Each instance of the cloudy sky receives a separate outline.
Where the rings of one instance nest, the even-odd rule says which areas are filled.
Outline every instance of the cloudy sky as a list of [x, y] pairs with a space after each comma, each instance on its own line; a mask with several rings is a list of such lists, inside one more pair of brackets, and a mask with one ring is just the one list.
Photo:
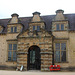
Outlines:
[[63, 9], [65, 14], [74, 13], [75, 13], [75, 0], [0, 0], [0, 19], [6, 18], [10, 18], [11, 16], [11, 14], [15, 13], [19, 14], [19, 17], [23, 17], [32, 16], [32, 13], [36, 11], [40, 12], [42, 16], [43, 15], [50, 15], [55, 14], [55, 11], [59, 9]]

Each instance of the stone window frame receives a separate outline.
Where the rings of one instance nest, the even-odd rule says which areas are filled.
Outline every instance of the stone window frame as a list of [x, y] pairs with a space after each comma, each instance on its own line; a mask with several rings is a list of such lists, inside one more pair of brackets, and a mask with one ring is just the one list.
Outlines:
[[[55, 63], [65, 63], [68, 62], [68, 54], [67, 53], [68, 53], [68, 50], [67, 50], [67, 41], [65, 41], [63, 40], [63, 41], [61, 41], [59, 40], [54, 42], [54, 61]], [[63, 61], [61, 61], [61, 57], [60, 57], [60, 62], [57, 62], [55, 61], [55, 43], [66, 43], [66, 61], [63, 62]], [[61, 53], [60, 53], [61, 54]], [[60, 55], [61, 56], [61, 55]]]
[[[7, 46], [7, 61], [12, 62], [16, 62], [17, 61], [17, 57], [16, 55], [16, 60], [15, 61], [13, 60], [8, 60], [8, 56], [9, 48], [9, 44], [17, 44], [17, 41], [10, 40], [12, 41], [6, 40], [8, 41]], [[14, 51], [17, 53], [17, 50]], [[18, 45], [17, 48], [18, 50]], [[12, 57], [13, 59], [13, 54]], [[13, 51], [12, 50], [12, 52], [13, 52]]]
[[[63, 31], [65, 30], [65, 27], [63, 23], [60, 24], [59, 22], [57, 25], [56, 23], [56, 31]], [[61, 26], [62, 26], [63, 24], [64, 28], [63, 30]], [[59, 30], [57, 28], [58, 24], [59, 26]]]
[[[10, 33], [17, 33], [17, 26], [12, 26], [10, 27], [14, 29], [10, 31], [12, 32]], [[16, 27], [16, 32], [15, 30]]]
[[[40, 25], [34, 25], [32, 27], [32, 31], [36, 30], [39, 31], [40, 31]], [[35, 26], [35, 30], [33, 27]], [[38, 28], [39, 26], [39, 30], [37, 30]]]

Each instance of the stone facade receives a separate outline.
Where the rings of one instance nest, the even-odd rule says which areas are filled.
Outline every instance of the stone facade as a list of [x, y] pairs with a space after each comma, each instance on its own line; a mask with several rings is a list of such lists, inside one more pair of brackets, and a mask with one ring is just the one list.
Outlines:
[[[36, 36], [36, 34], [32, 37], [28, 36], [30, 35], [25, 35], [28, 33], [23, 32], [23, 34], [18, 36], [18, 48], [17, 52], [18, 56], [18, 61], [17, 59], [18, 65], [17, 67], [19, 70], [22, 64], [25, 66], [25, 70], [27, 70], [27, 56], [29, 47], [33, 46], [34, 45], [38, 46], [39, 47], [41, 51], [40, 50], [41, 58], [41, 70], [49, 70], [49, 65], [53, 64], [52, 63], [52, 36], [50, 35], [48, 36], [46, 35], [50, 33], [45, 33], [45, 31], [43, 31], [39, 33], [43, 33], [41, 35], [38, 33], [39, 36]], [[50, 41], [50, 42], [49, 43], [49, 41]], [[25, 63], [25, 61], [26, 61], [26, 62]]]
[[[28, 70], [28, 67], [30, 64], [27, 63], [30, 62], [30, 58], [32, 58], [28, 56], [30, 56], [29, 50], [32, 46], [34, 49], [34, 46], [38, 47], [40, 50], [39, 54], [40, 56], [39, 61], [41, 62], [39, 70], [44, 71], [50, 71], [49, 68], [50, 65], [60, 65], [62, 69], [63, 68], [71, 68], [75, 69], [75, 45], [74, 47], [75, 43], [75, 30], [72, 30], [70, 29], [71, 25], [68, 25], [72, 23], [69, 23], [69, 19], [65, 17], [63, 13], [65, 11], [61, 10], [57, 10], [56, 12], [56, 16], [54, 16], [51, 20], [50, 18], [51, 22], [50, 20], [51, 23], [49, 23], [48, 19], [49, 19], [49, 17], [47, 18], [41, 17], [39, 12], [35, 12], [33, 13], [33, 17], [29, 18], [26, 18], [24, 22], [24, 18], [20, 18], [19, 20], [18, 15], [19, 14], [12, 14], [12, 18], [8, 20], [7, 26], [3, 26], [3, 24], [0, 25], [0, 32], [1, 30], [0, 35], [0, 68], [4, 67], [5, 69], [5, 67], [10, 68], [10, 67], [13, 68], [20, 70], [20, 69], [23, 64], [23, 70]], [[55, 59], [55, 55], [56, 49], [55, 44], [58, 43], [63, 43], [65, 42], [66, 44], [66, 61], [64, 62], [60, 61], [62, 62], [56, 62]], [[18, 60], [14, 61], [8, 61], [8, 56], [9, 44], [17, 44], [17, 49], [16, 53], [17, 57], [16, 59]], [[34, 67], [36, 68], [34, 69], [38, 69], [34, 66], [33, 65], [37, 65], [38, 64], [34, 64], [32, 65], [30, 65]], [[13, 32], [11, 32], [11, 27], [13, 27]], [[15, 30], [14, 26], [18, 28]], [[35, 56], [35, 62], [37, 56], [35, 54], [36, 58]], [[48, 26], [51, 28], [49, 31]], [[57, 24], [59, 24], [59, 27], [57, 27]], [[57, 30], [57, 28], [59, 29], [61, 30]], [[64, 27], [62, 25], [63, 23]], [[39, 25], [40, 29], [38, 27]], [[6, 29], [6, 30], [3, 29], [7, 28]], [[35, 28], [32, 27], [34, 26]], [[60, 29], [65, 29], [63, 30]], [[61, 53], [60, 55], [62, 56]], [[44, 19], [46, 18], [46, 20]], [[49, 26], [46, 25], [48, 24], [48, 25]], [[50, 24], [52, 25], [49, 25], [49, 24]], [[39, 30], [41, 31], [38, 31]], [[61, 58], [60, 59], [61, 61]]]

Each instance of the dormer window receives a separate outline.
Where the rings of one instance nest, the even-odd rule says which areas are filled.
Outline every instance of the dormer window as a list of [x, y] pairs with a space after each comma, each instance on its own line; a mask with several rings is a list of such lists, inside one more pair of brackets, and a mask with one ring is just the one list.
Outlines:
[[56, 26], [56, 30], [59, 31], [60, 30], [64, 30], [64, 24], [57, 24]]
[[65, 25], [61, 24], [61, 30], [64, 30], [64, 26]]
[[37, 26], [37, 31], [40, 31], [40, 26]]
[[14, 32], [17, 32], [17, 27], [14, 27]]
[[56, 15], [52, 21], [52, 31], [63, 31], [66, 30], [64, 31], [68, 30], [69, 26], [68, 19], [69, 18], [65, 17], [63, 13], [64, 13], [64, 11], [60, 9], [61, 10], [57, 10], [56, 13]]
[[35, 30], [35, 26], [33, 26], [33, 32]]
[[11, 27], [11, 32], [13, 32], [13, 27]]
[[40, 31], [40, 26], [33, 26], [33, 32], [35, 30]]
[[56, 30], [60, 30], [59, 24], [56, 25]]
[[17, 27], [11, 27], [11, 33], [16, 32], [17, 32]]

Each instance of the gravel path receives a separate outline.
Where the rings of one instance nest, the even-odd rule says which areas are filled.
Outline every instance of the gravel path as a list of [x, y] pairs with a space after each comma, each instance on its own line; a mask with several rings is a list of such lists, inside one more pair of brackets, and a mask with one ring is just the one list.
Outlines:
[[12, 71], [0, 70], [0, 75], [75, 75], [75, 72], [46, 72], [34, 71], [22, 71], [24, 72], [16, 71]]

